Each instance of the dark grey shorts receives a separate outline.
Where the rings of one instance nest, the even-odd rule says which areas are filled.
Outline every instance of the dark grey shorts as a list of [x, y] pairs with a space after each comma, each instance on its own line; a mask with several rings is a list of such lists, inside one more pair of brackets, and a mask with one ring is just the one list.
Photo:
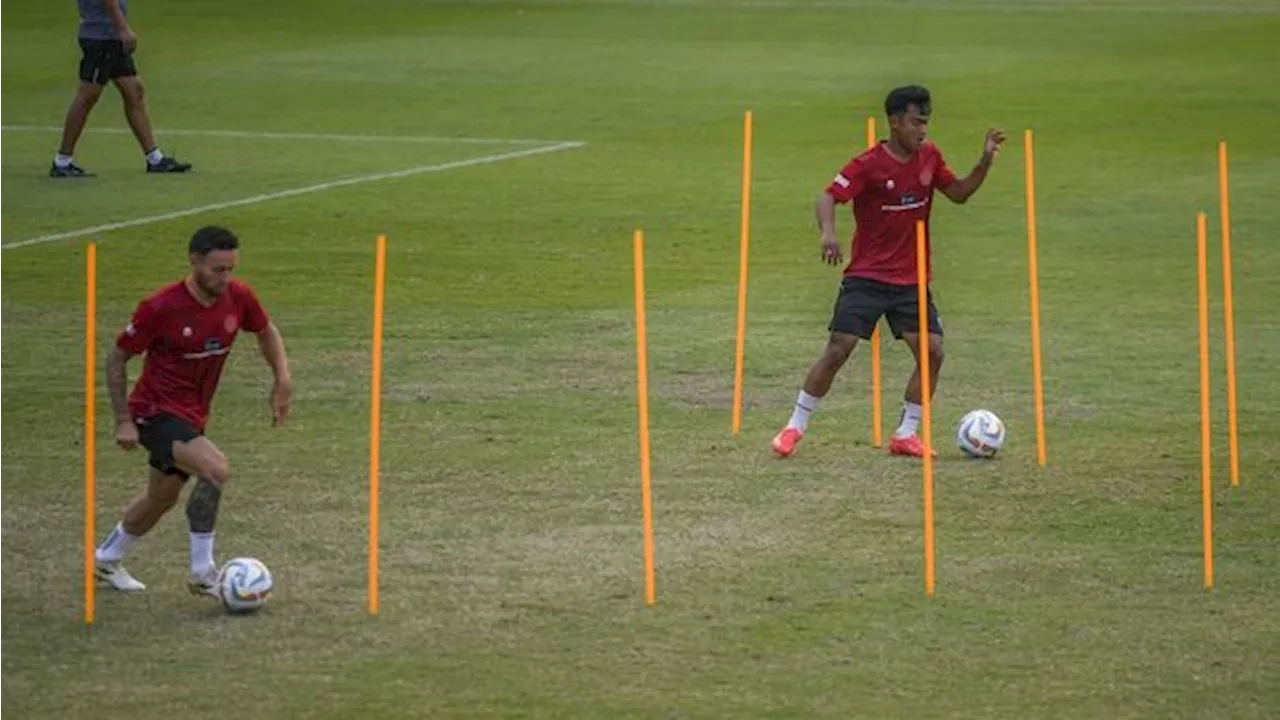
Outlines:
[[83, 52], [79, 70], [79, 77], [82, 82], [106, 85], [109, 81], [119, 77], [133, 76], [137, 74], [132, 55], [125, 51], [122, 41], [116, 39], [104, 40], [80, 38], [79, 43]]
[[[844, 277], [840, 287], [829, 326], [830, 331], [855, 335], [864, 339], [868, 339], [880, 318], [885, 317], [895, 338], [901, 338], [904, 333], [919, 333], [918, 307], [918, 290], [916, 285], [897, 285], [859, 277]], [[927, 296], [929, 333], [941, 336], [943, 332], [930, 289]]]
[[150, 452], [149, 465], [163, 473], [180, 476], [184, 481], [189, 478], [189, 474], [177, 467], [173, 453], [173, 442], [187, 442], [201, 436], [200, 432], [183, 419], [164, 413], [160, 413], [146, 418], [139, 418], [135, 421], [139, 431], [140, 443]]

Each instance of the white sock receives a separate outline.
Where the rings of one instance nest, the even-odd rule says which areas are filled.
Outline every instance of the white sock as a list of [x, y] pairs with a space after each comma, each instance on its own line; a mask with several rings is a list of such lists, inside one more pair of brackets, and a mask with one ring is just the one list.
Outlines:
[[73, 157], [69, 155], [64, 155], [59, 153], [55, 155], [54, 164], [60, 168], [65, 168], [69, 166], [73, 163]]
[[148, 163], [153, 165], [159, 163], [165, 156], [158, 146], [146, 154]]
[[793, 413], [787, 425], [789, 427], [799, 429], [802, 433], [806, 429], [810, 416], [817, 408], [820, 398], [813, 396], [802, 390], [801, 390], [798, 396]]
[[196, 576], [205, 575], [216, 567], [213, 556], [213, 551], [215, 532], [204, 533], [190, 532], [190, 559], [191, 575]]
[[124, 531], [121, 523], [117, 523], [95, 552], [96, 559], [103, 562], [116, 562], [122, 559], [139, 537]]
[[914, 435], [917, 431], [922, 414], [922, 406], [916, 403], [904, 402], [902, 415], [899, 427], [895, 432], [895, 437], [903, 437]]

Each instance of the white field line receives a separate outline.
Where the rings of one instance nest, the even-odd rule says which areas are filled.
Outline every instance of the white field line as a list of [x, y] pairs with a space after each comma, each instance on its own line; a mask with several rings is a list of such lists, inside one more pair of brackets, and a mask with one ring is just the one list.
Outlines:
[[[233, 130], [166, 129], [155, 131], [158, 136], [198, 136], [243, 139], [298, 140], [323, 140], [341, 142], [447, 143], [482, 145], [544, 145], [557, 144], [570, 141], [553, 140], [434, 136], [400, 136], [392, 135], [241, 131]], [[62, 133], [60, 126], [3, 125], [0, 129], [5, 132]], [[132, 132], [126, 128], [89, 128], [84, 131], [88, 133], [128, 135]]]
[[[1, 245], [6, 250], [48, 243], [66, 239], [152, 224], [194, 215], [236, 207], [247, 206], [344, 187], [385, 180], [405, 178], [423, 174], [435, 173], [519, 158], [563, 151], [582, 147], [587, 143], [576, 141], [568, 141], [552, 145], [478, 157], [445, 163], [412, 167], [404, 170], [366, 175], [321, 183], [228, 201], [188, 208], [166, 213], [36, 237]], [[84, 182], [81, 180], [69, 180], [65, 182]]]

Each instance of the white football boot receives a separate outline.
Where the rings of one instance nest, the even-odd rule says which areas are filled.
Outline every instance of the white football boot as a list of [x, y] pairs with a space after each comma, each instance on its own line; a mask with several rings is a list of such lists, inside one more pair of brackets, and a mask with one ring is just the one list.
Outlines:
[[95, 560], [95, 577], [106, 582], [117, 590], [124, 592], [139, 592], [146, 589], [146, 585], [137, 580], [123, 567], [119, 561], [109, 561]]
[[190, 576], [188, 587], [191, 594], [196, 596], [203, 595], [219, 598], [218, 581], [218, 571], [216, 567], [212, 567], [203, 572], [194, 573]]

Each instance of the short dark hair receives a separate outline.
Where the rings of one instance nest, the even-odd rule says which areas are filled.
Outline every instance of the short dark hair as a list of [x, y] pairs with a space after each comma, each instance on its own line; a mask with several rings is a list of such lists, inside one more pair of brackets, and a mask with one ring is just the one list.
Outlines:
[[930, 115], [930, 93], [926, 88], [916, 85], [895, 88], [888, 95], [885, 101], [885, 108], [886, 116], [891, 117], [907, 111], [910, 105], [916, 105], [922, 115]]
[[237, 236], [228, 229], [216, 226], [206, 226], [197, 230], [192, 237], [189, 244], [189, 253], [196, 254], [203, 256], [218, 250], [237, 250], [239, 243]]

